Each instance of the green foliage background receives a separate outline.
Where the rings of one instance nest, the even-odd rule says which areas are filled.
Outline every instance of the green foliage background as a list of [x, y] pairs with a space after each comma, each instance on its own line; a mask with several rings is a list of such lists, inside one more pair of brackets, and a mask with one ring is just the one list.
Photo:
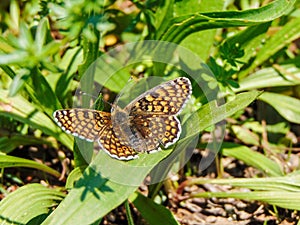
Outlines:
[[[188, 127], [193, 124], [193, 119], [197, 114], [201, 119], [199, 128], [195, 131], [190, 131], [178, 144], [184, 146], [188, 139], [230, 116], [231, 120], [226, 127], [241, 143], [222, 142], [222, 155], [236, 158], [261, 171], [262, 178], [244, 179], [226, 179], [206, 180], [199, 178], [190, 180], [182, 185], [210, 183], [229, 183], [234, 186], [248, 188], [252, 191], [246, 195], [242, 193], [204, 193], [190, 197], [232, 197], [251, 200], [257, 200], [288, 209], [300, 210], [298, 168], [288, 172], [270, 156], [288, 151], [295, 144], [290, 125], [300, 123], [299, 85], [300, 81], [298, 40], [300, 35], [300, 18], [299, 3], [294, 0], [276, 0], [263, 6], [259, 1], [238, 1], [234, 3], [219, 1], [198, 1], [194, 0], [182, 1], [100, 1], [69, 0], [61, 1], [41, 1], [33, 0], [24, 2], [12, 1], [4, 1], [0, 6], [0, 27], [1, 31], [0, 44], [0, 142], [2, 177], [6, 174], [6, 167], [27, 167], [40, 170], [59, 178], [59, 172], [47, 166], [34, 161], [10, 155], [18, 146], [45, 145], [59, 150], [62, 145], [73, 152], [75, 165], [67, 180], [65, 187], [51, 188], [36, 184], [26, 184], [11, 194], [5, 192], [6, 183], [2, 183], [2, 191], [6, 196], [0, 203], [0, 221], [4, 224], [98, 224], [104, 216], [125, 201], [125, 207], [130, 200], [149, 224], [178, 224], [172, 213], [166, 208], [153, 201], [163, 183], [151, 186], [148, 198], [137, 192], [138, 185], [131, 186], [119, 184], [100, 176], [97, 172], [99, 167], [108, 166], [114, 161], [101, 151], [89, 164], [84, 160], [71, 136], [63, 132], [53, 121], [52, 114], [56, 109], [72, 107], [72, 96], [78, 85], [81, 78], [91, 63], [106, 51], [111, 40], [114, 44], [146, 40], [166, 41], [181, 45], [189, 49], [207, 63], [217, 79], [220, 90], [219, 96], [226, 99], [226, 103], [221, 106], [217, 106], [217, 100], [205, 102], [201, 93], [194, 93], [192, 105], [203, 104], [200, 108], [186, 115], [188, 119], [182, 125]], [[134, 169], [126, 171], [134, 177], [136, 184], [141, 183], [154, 166], [170, 154], [171, 149], [150, 155], [141, 155], [139, 159], [128, 162]], [[245, 108], [257, 98], [262, 106], [271, 106], [266, 112], [258, 111], [258, 115], [262, 119], [248, 118], [244, 121], [239, 119]], [[118, 74], [118, 87], [112, 81], [105, 84], [108, 89], [118, 93], [126, 83], [130, 74]], [[151, 68], [144, 67], [148, 76], [158, 75], [165, 76], [165, 66], [155, 64]], [[130, 207], [126, 207], [129, 225], [134, 223], [131, 219]], [[92, 154], [92, 146], [82, 142], [78, 142], [86, 146], [88, 154]], [[137, 174], [134, 166], [141, 166], [145, 169]], [[90, 84], [86, 81], [81, 88], [88, 89]], [[280, 139], [272, 139], [272, 134], [280, 134]], [[250, 147], [261, 148], [263, 152], [253, 151]], [[270, 139], [264, 138], [267, 132]], [[255, 2], [259, 7], [252, 7]], [[130, 6], [124, 7], [124, 2]]]

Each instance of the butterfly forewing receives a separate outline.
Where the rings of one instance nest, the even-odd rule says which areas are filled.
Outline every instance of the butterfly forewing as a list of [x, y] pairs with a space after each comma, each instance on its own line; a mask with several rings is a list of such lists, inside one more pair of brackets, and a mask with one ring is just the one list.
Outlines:
[[175, 115], [179, 113], [189, 98], [191, 94], [192, 90], [190, 81], [186, 78], [182, 77], [164, 83], [155, 87], [148, 91], [143, 94], [133, 101], [127, 106], [126, 105], [125, 110], [129, 112], [130, 115], [147, 113], [145, 114], [170, 115]]
[[104, 129], [106, 127], [111, 124], [111, 120], [110, 113], [95, 110], [85, 109], [65, 109], [63, 110], [59, 110], [55, 111], [53, 115], [58, 125], [64, 130], [68, 133], [83, 139], [90, 141], [95, 141], [99, 139], [100, 135]]

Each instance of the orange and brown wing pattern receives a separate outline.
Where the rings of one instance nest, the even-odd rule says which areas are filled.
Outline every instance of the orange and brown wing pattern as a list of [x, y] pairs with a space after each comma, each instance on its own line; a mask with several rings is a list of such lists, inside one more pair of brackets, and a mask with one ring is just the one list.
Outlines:
[[75, 109], [58, 110], [53, 113], [55, 120], [60, 127], [65, 131], [75, 136], [88, 141], [97, 141], [102, 149], [112, 157], [121, 160], [128, 160], [132, 159], [137, 158], [137, 154], [132, 148], [127, 146], [126, 143], [120, 142], [119, 135], [115, 133], [112, 127], [111, 118], [111, 114], [109, 113], [95, 110], [85, 109], [79, 109], [75, 108]]
[[105, 128], [101, 134], [100, 138], [98, 141], [99, 145], [112, 157], [121, 160], [130, 160], [138, 157], [137, 153], [134, 149], [130, 147], [130, 144], [121, 139], [121, 138], [118, 133], [115, 132], [112, 126], [112, 124], [111, 124]]
[[124, 115], [125, 117], [118, 118], [117, 123], [113, 124], [111, 113], [88, 109], [65, 109], [55, 111], [53, 115], [58, 125], [66, 132], [88, 141], [97, 141], [103, 150], [107, 152], [112, 157], [121, 160], [128, 160], [137, 158], [137, 152], [150, 152], [158, 149], [160, 144], [166, 148], [177, 141], [181, 133], [181, 126], [179, 121], [176, 117], [189, 99], [192, 92], [192, 88], [189, 79], [182, 77], [166, 82], [151, 89], [138, 97], [122, 110], [118, 115]]
[[163, 145], [166, 148], [175, 143], [179, 139], [181, 132], [181, 126], [179, 120], [174, 116], [166, 116], [162, 117], [155, 115], [139, 115], [137, 118], [133, 119], [133, 123], [137, 125], [131, 127], [134, 131], [135, 128], [141, 135], [145, 143], [144, 146], [146, 146], [146, 152], [150, 152], [158, 149], [159, 145]]
[[59, 110], [55, 111], [53, 115], [55, 120], [60, 127], [65, 131], [75, 136], [88, 141], [95, 141], [99, 139], [101, 134], [105, 128], [111, 124], [111, 117], [110, 113], [95, 110], [85, 109], [73, 108], [75, 109], [67, 109]]
[[147, 113], [145, 114], [170, 115], [175, 115], [179, 114], [181, 110], [184, 106], [187, 101], [190, 97], [192, 90], [190, 80], [184, 77], [182, 77], [166, 82], [151, 89], [143, 94], [133, 101], [127, 106], [125, 107], [125, 111], [129, 111], [130, 115]]

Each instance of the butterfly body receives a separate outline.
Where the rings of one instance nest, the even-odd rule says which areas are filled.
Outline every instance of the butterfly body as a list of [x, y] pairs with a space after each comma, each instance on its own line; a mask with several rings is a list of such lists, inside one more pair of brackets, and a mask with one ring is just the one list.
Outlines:
[[80, 108], [58, 110], [54, 112], [54, 118], [59, 126], [68, 133], [88, 141], [97, 141], [103, 150], [107, 152], [112, 157], [121, 160], [130, 160], [136, 158], [138, 153], [143, 152], [152, 152], [158, 150], [160, 145], [166, 148], [173, 144], [178, 140], [181, 133], [181, 125], [176, 115], [178, 115], [191, 95], [192, 90], [190, 82], [187, 78], [182, 77], [166, 82], [151, 89], [138, 97], [131, 102], [123, 109], [119, 107], [113, 107], [112, 113], [89, 109], [78, 109]]

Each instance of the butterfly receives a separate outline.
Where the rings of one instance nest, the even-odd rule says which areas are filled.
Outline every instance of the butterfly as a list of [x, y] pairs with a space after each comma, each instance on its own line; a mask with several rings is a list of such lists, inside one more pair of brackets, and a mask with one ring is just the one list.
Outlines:
[[176, 116], [181, 112], [191, 95], [192, 91], [190, 80], [184, 77], [180, 77], [161, 84], [147, 91], [139, 96], [122, 109], [119, 107], [112, 107], [111, 113], [97, 110], [77, 108], [57, 110], [53, 114], [56, 123], [66, 132], [82, 139], [92, 142], [97, 141], [102, 149], [112, 157], [121, 160], [130, 160], [138, 157], [138, 153], [145, 152], [150, 153], [158, 150], [160, 145], [166, 148], [173, 144], [179, 139], [181, 132], [181, 126], [180, 122]]

